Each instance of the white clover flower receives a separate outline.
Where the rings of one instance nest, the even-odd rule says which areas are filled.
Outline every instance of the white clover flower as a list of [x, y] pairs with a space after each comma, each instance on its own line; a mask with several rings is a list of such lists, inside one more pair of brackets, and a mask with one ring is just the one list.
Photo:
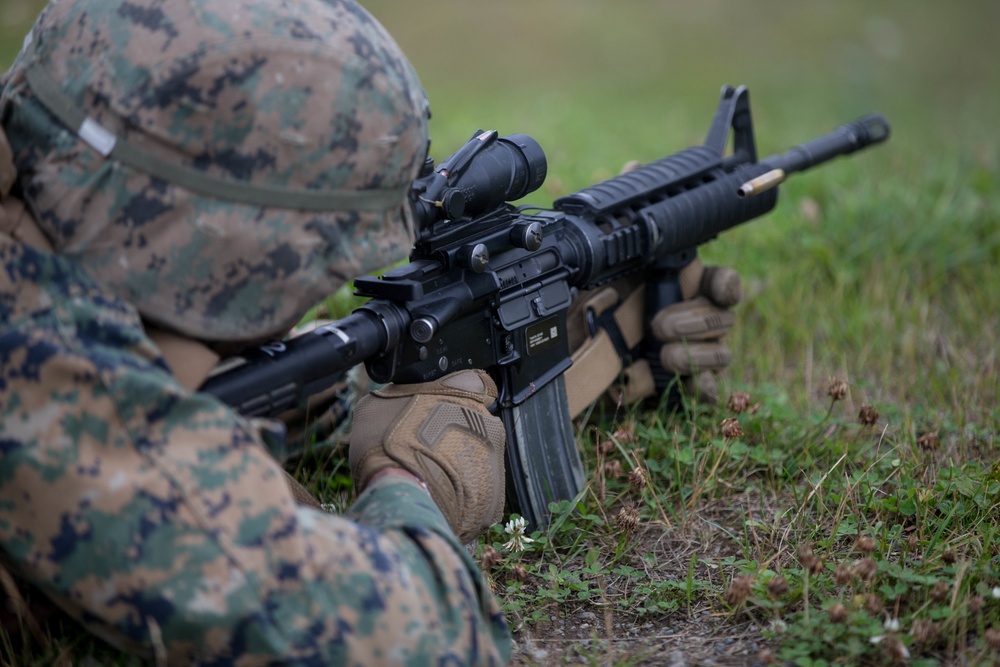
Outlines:
[[996, 586], [991, 589], [991, 594], [994, 599], [1000, 599], [1000, 586]]
[[898, 618], [887, 617], [883, 625], [884, 629], [889, 632], [897, 632], [900, 628], [900, 624]]
[[525, 535], [526, 521], [522, 516], [517, 518], [509, 520], [506, 524], [504, 530], [507, 534], [511, 536], [510, 540], [503, 544], [503, 548], [509, 551], [517, 552], [525, 550], [525, 545], [534, 541]]
[[868, 640], [872, 644], [877, 644], [881, 643], [884, 639], [884, 635], [875, 635], [877, 636], [873, 636]]

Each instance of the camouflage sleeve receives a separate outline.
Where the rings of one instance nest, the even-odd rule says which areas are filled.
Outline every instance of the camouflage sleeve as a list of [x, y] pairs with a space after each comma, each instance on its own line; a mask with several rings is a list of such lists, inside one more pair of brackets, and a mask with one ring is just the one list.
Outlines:
[[484, 645], [497, 647], [503, 665], [509, 660], [512, 644], [508, 627], [493, 596], [474, 561], [458, 541], [443, 515], [426, 490], [414, 483], [391, 478], [381, 478], [370, 484], [351, 508], [347, 516], [363, 524], [378, 528], [403, 551], [413, 552], [407, 560], [415, 564], [424, 562], [429, 566], [423, 574], [425, 581], [434, 581], [437, 589], [435, 597], [442, 600], [461, 600], [461, 606], [454, 608], [450, 622], [471, 626], [484, 625], [486, 633], [478, 639]]
[[374, 485], [359, 498], [348, 519], [295, 505], [278, 468], [249, 424], [208, 396], [186, 392], [175, 382], [143, 331], [133, 310], [113, 298], [81, 288], [82, 276], [53, 276], [78, 285], [65, 292], [37, 289], [37, 282], [59, 267], [25, 260], [0, 246], [0, 322], [0, 545], [6, 562], [96, 633], [121, 647], [176, 664], [327, 664], [434, 663], [500, 665], [509, 659], [511, 643], [499, 609], [477, 569], [445, 526], [443, 517], [420, 487], [400, 480]]

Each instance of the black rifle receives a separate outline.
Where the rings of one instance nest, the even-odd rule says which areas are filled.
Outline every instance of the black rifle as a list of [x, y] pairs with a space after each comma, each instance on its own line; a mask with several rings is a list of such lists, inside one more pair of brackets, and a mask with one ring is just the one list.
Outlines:
[[[647, 314], [680, 300], [677, 272], [696, 257], [697, 246], [732, 227], [767, 213], [777, 204], [777, 186], [790, 174], [887, 139], [890, 127], [880, 115], [869, 115], [778, 155], [758, 161], [746, 87], [726, 87], [704, 145], [692, 147], [556, 200], [551, 211], [507, 204], [537, 189], [544, 181], [547, 165], [541, 146], [525, 134], [498, 137], [496, 132], [480, 132], [436, 168], [430, 158], [409, 195], [419, 229], [409, 263], [377, 277], [356, 279], [355, 292], [371, 299], [346, 317], [301, 336], [248, 351], [237, 366], [215, 374], [201, 387], [249, 416], [273, 416], [330, 387], [351, 367], [362, 362], [376, 382], [421, 383], [461, 369], [476, 368], [490, 372], [500, 391], [493, 412], [501, 416], [507, 433], [508, 502], [535, 527], [547, 524], [550, 501], [575, 498], [585, 479], [569, 416], [563, 374], [571, 363], [566, 334], [566, 313], [577, 291], [596, 287], [638, 271], [647, 285]], [[675, 378], [662, 371], [653, 374], [661, 391]], [[655, 345], [643, 353], [659, 369]], [[732, 152], [726, 155], [730, 129], [733, 136]]]

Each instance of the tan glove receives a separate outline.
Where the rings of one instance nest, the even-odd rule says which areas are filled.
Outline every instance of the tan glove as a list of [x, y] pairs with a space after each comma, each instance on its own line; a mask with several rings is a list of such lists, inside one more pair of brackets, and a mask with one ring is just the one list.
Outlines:
[[489, 375], [480, 370], [466, 370], [450, 374], [432, 382], [417, 384], [391, 384], [362, 398], [355, 408], [349, 453], [352, 476], [357, 490], [362, 491], [375, 474], [387, 468], [402, 467], [421, 479], [461, 542], [466, 545], [502, 519], [505, 496], [504, 429], [500, 419], [491, 415], [486, 408], [496, 400], [498, 390]]
[[[567, 313], [568, 340], [574, 364], [565, 373], [566, 387], [571, 416], [576, 417], [607, 390], [616, 402], [633, 403], [655, 394], [655, 381], [648, 362], [641, 357], [625, 368], [621, 359], [624, 351], [634, 350], [646, 335], [645, 286], [633, 276], [593, 291], [581, 293]], [[705, 267], [696, 259], [683, 269], [678, 277], [682, 300], [653, 314], [650, 327], [656, 339], [663, 344], [659, 355], [662, 366], [670, 373], [680, 375], [686, 393], [706, 402], [718, 402], [717, 373], [731, 362], [731, 353], [720, 340], [734, 324], [734, 314], [727, 309], [741, 299], [741, 288], [738, 274], [732, 269], [721, 267]], [[592, 323], [599, 321], [615, 330], [613, 334], [601, 327], [591, 336]]]
[[738, 273], [731, 268], [714, 266], [704, 267], [700, 260], [696, 259], [680, 271], [679, 280], [683, 300], [659, 311], [652, 317], [651, 330], [658, 341], [663, 343], [660, 352], [660, 362], [664, 369], [681, 376], [686, 392], [706, 402], [715, 404], [718, 400], [717, 374], [730, 364], [732, 356], [730, 351], [720, 340], [734, 325], [735, 317], [730, 308], [738, 303], [742, 296], [741, 282]]

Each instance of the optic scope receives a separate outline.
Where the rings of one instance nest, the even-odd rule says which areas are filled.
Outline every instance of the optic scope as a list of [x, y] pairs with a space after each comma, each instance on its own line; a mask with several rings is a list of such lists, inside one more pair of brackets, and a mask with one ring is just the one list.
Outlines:
[[496, 131], [479, 131], [460, 149], [435, 168], [429, 157], [423, 173], [414, 183], [410, 195], [412, 207], [420, 229], [428, 229], [437, 221], [472, 217], [494, 210], [506, 202], [518, 199], [538, 189], [544, 181], [547, 171], [547, 162], [541, 146], [527, 134], [515, 134], [499, 137]]

